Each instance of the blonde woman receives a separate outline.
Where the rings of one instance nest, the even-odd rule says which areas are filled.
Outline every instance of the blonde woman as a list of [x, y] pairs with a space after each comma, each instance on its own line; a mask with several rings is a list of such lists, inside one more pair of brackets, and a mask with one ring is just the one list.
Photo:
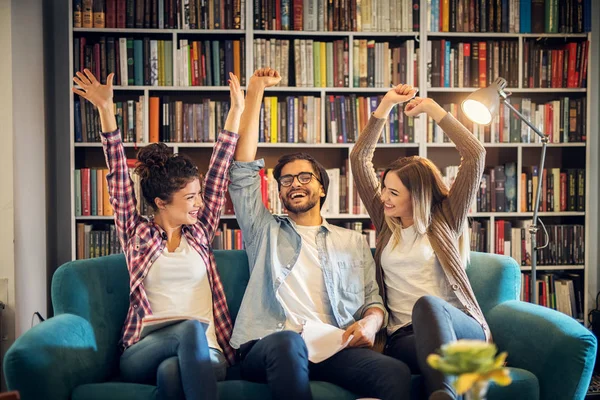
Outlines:
[[[352, 171], [359, 193], [377, 230], [376, 261], [377, 277], [382, 296], [389, 311], [388, 336], [384, 353], [407, 363], [413, 373], [424, 375], [426, 393], [430, 400], [455, 399], [456, 395], [450, 383], [443, 375], [426, 364], [426, 357], [445, 343], [464, 338], [489, 340], [491, 335], [465, 272], [469, 251], [467, 224], [467, 213], [477, 190], [484, 169], [485, 149], [466, 128], [432, 99], [415, 97], [416, 90], [408, 85], [399, 85], [387, 93], [367, 124], [351, 154]], [[390, 110], [396, 105], [406, 101], [405, 115], [412, 117], [425, 113], [435, 121], [454, 143], [462, 158], [458, 174], [451, 188], [447, 188], [438, 169], [430, 160], [417, 156], [400, 158], [387, 167], [380, 181], [377, 176], [372, 161], [376, 145]]]

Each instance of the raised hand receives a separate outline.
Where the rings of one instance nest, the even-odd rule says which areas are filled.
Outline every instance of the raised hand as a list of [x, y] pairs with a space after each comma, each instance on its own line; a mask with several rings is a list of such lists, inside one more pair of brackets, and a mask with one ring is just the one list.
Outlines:
[[430, 106], [436, 103], [432, 99], [426, 98], [416, 97], [410, 101], [404, 108], [405, 114], [413, 117], [418, 115], [424, 112], [428, 112]]
[[384, 97], [384, 101], [393, 104], [397, 104], [406, 102], [414, 98], [418, 90], [410, 85], [406, 84], [400, 84], [388, 91]]
[[72, 91], [82, 97], [89, 101], [95, 106], [100, 109], [112, 106], [113, 92], [113, 83], [114, 73], [109, 74], [107, 78], [107, 84], [103, 85], [96, 78], [88, 69], [84, 69], [84, 73], [76, 72], [76, 77], [73, 77], [73, 81], [81, 88], [72, 88]]
[[241, 113], [244, 109], [245, 102], [244, 97], [244, 91], [241, 89], [240, 84], [238, 77], [234, 74], [230, 72], [229, 74], [230, 78], [228, 82], [229, 82], [230, 92], [230, 101], [231, 109], [239, 111]]
[[277, 85], [281, 81], [281, 77], [278, 71], [271, 68], [266, 67], [261, 69], [256, 70], [250, 79], [250, 84], [254, 84], [262, 86], [262, 88], [271, 87]]

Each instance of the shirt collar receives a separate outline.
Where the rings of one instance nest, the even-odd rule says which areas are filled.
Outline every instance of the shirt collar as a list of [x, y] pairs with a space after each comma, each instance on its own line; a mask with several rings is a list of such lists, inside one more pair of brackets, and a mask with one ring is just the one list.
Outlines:
[[[325, 217], [322, 217], [322, 222], [319, 226], [323, 229], [328, 231], [329, 233], [332, 231], [331, 224], [327, 221]], [[281, 215], [277, 217], [285, 221], [295, 228], [297, 225], [295, 222], [286, 215]]]

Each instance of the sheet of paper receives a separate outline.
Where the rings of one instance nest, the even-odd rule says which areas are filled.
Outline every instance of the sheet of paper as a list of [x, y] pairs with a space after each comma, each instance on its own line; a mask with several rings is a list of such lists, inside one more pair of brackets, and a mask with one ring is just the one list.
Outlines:
[[346, 342], [342, 342], [343, 330], [333, 326], [319, 322], [307, 320], [304, 325], [302, 336], [306, 344], [308, 351], [308, 357], [310, 362], [319, 363], [329, 358], [346, 347], [352, 339], [351, 335]]

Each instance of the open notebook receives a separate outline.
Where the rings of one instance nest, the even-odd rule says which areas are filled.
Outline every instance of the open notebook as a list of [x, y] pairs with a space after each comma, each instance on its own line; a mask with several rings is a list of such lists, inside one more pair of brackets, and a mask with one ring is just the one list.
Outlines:
[[142, 327], [140, 335], [140, 339], [142, 339], [149, 334], [155, 331], [180, 322], [188, 320], [197, 320], [203, 324], [204, 324], [205, 331], [210, 323], [209, 319], [193, 316], [176, 315], [168, 316], [155, 316], [151, 315], [143, 318], [142, 323]]

